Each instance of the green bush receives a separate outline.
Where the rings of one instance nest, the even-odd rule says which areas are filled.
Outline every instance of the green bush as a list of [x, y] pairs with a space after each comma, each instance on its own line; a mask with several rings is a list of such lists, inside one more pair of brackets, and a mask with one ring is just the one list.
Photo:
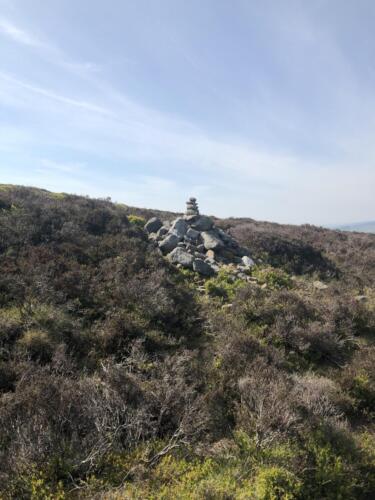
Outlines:
[[275, 268], [269, 267], [264, 268], [258, 267], [254, 267], [252, 270], [252, 275], [257, 279], [259, 284], [267, 285], [268, 288], [272, 290], [276, 290], [285, 288], [288, 289], [292, 287], [292, 283], [291, 276], [283, 270]]
[[146, 222], [146, 221], [143, 217], [131, 214], [132, 215], [128, 215], [128, 219], [130, 223], [130, 224], [143, 228]]
[[300, 493], [302, 485], [301, 481], [291, 472], [281, 467], [265, 467], [260, 469], [256, 476], [254, 484], [255, 496], [256, 500], [292, 500], [298, 497]]
[[221, 269], [215, 277], [208, 279], [205, 283], [205, 288], [206, 292], [209, 296], [218, 298], [224, 302], [233, 300], [238, 290], [246, 285], [246, 282], [240, 279], [236, 279], [234, 275], [229, 271], [225, 269]]

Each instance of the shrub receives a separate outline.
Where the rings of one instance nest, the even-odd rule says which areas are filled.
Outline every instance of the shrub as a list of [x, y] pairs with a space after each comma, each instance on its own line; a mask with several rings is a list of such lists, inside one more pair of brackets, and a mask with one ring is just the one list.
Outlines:
[[225, 269], [221, 269], [215, 277], [208, 279], [205, 283], [205, 289], [208, 295], [221, 299], [223, 301], [232, 301], [235, 295], [238, 290], [246, 285], [246, 282], [240, 279], [236, 279], [231, 272]]
[[18, 345], [30, 356], [32, 360], [39, 360], [40, 362], [45, 363], [51, 360], [54, 351], [55, 345], [51, 339], [48, 333], [42, 330], [31, 329], [25, 332], [18, 342]]
[[127, 216], [129, 221], [131, 224], [141, 228], [143, 228], [146, 222], [146, 221], [143, 217], [131, 214]]
[[292, 500], [299, 497], [302, 485], [301, 481], [291, 472], [280, 467], [264, 467], [259, 470], [255, 479], [254, 487], [255, 491], [255, 496], [257, 500], [277, 500], [281, 499], [286, 500]]
[[256, 267], [252, 269], [252, 275], [257, 279], [259, 284], [263, 284], [272, 290], [276, 290], [284, 288], [288, 289], [292, 287], [292, 283], [291, 276], [284, 271], [280, 269], [268, 267], [268, 268]]

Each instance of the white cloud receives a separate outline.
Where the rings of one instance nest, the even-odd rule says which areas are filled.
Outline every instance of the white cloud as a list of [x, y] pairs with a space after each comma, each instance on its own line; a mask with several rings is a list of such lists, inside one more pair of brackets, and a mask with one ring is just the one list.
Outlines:
[[4, 19], [0, 19], [0, 34], [5, 36], [18, 43], [29, 46], [34, 47], [41, 47], [42, 45], [36, 38], [27, 32], [21, 29], [9, 21]]

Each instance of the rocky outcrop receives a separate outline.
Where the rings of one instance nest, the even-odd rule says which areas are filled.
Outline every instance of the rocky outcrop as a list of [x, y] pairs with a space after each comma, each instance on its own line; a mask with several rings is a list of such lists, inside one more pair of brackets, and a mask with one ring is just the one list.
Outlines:
[[186, 215], [176, 218], [173, 222], [168, 221], [162, 222], [157, 218], [150, 219], [145, 225], [145, 229], [149, 234], [149, 239], [153, 241], [170, 261], [177, 266], [193, 270], [203, 276], [211, 276], [219, 271], [222, 266], [230, 264], [237, 275], [247, 277], [246, 271], [255, 264], [246, 248], [240, 247], [237, 241], [232, 236], [216, 226], [211, 218], [199, 213], [197, 202], [195, 198], [190, 198], [187, 203]]
[[158, 218], [156, 217], [152, 217], [145, 225], [145, 230], [149, 233], [156, 233], [163, 225], [162, 221]]

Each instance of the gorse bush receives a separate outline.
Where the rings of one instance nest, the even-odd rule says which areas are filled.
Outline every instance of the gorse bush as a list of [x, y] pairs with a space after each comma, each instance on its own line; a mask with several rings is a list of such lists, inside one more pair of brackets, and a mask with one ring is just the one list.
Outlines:
[[244, 281], [241, 279], [236, 279], [231, 272], [225, 269], [221, 269], [215, 277], [206, 280], [205, 284], [205, 288], [208, 295], [215, 297], [223, 301], [229, 301], [233, 300], [238, 289], [239, 289], [245, 285]]
[[[144, 220], [155, 215], [169, 220], [173, 214], [136, 209], [111, 202], [18, 187], [0, 186], [0, 498], [51, 498], [218, 499], [365, 499], [375, 497], [374, 418], [375, 372], [374, 239], [365, 235], [352, 236], [312, 227], [280, 226], [241, 220], [218, 221], [263, 261], [249, 272], [249, 282], [235, 278], [227, 268], [207, 280], [190, 271], [177, 269], [163, 258], [143, 231]], [[318, 278], [328, 285], [319, 289], [313, 284]]]

